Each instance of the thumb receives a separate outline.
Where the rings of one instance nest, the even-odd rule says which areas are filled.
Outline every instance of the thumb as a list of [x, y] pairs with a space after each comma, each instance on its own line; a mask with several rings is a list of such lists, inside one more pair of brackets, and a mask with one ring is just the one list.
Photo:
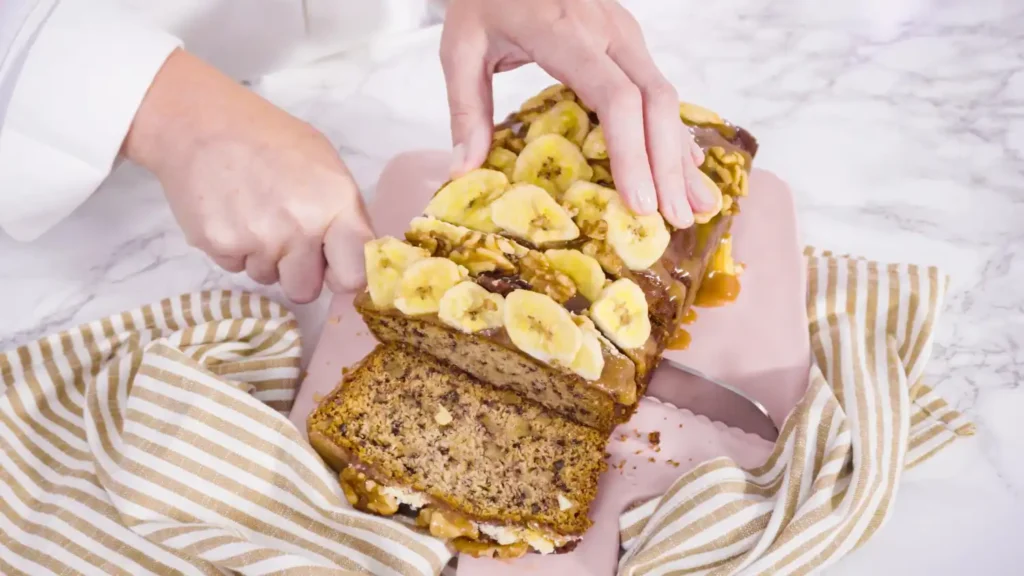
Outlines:
[[450, 112], [453, 149], [451, 176], [456, 177], [482, 165], [486, 159], [490, 147], [493, 119], [492, 74], [486, 64], [483, 50], [471, 50], [467, 46], [456, 43], [455, 49], [442, 46], [442, 63], [446, 84]]
[[365, 286], [366, 280], [364, 254], [364, 245], [376, 237], [361, 204], [355, 211], [338, 214], [329, 226], [324, 237], [324, 253], [327, 263], [325, 274], [325, 280], [330, 290], [335, 293], [340, 293], [356, 291]]

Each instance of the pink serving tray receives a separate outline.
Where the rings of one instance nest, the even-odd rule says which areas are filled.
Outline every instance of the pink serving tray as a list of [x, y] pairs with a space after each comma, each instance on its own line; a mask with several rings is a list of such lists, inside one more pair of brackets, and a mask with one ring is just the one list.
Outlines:
[[[689, 327], [694, 341], [687, 350], [669, 352], [665, 358], [688, 366], [735, 387], [762, 403], [778, 427], [806, 390], [810, 358], [805, 301], [805, 271], [792, 196], [787, 186], [768, 172], [756, 169], [751, 176], [749, 197], [742, 201], [743, 212], [733, 225], [734, 256], [746, 265], [739, 299], [726, 308], [698, 309], [698, 321]], [[762, 463], [771, 451], [772, 443], [742, 430], [744, 421], [728, 420], [740, 428], [729, 427], [688, 410], [700, 406], [703, 413], [729, 412], [732, 396], [702, 393], [698, 399], [686, 385], [692, 377], [665, 362], [657, 371], [648, 394], [632, 419], [615, 431], [609, 446], [609, 470], [602, 476], [598, 497], [590, 509], [594, 525], [573, 553], [555, 556], [532, 555], [510, 562], [460, 557], [458, 576], [490, 575], [561, 574], [613, 575], [618, 559], [618, 516], [633, 503], [661, 494], [680, 476], [706, 460], [727, 455], [746, 468]], [[292, 411], [291, 420], [304, 434], [306, 418], [315, 406], [314, 397], [326, 396], [339, 382], [342, 368], [354, 364], [372, 350], [376, 342], [352, 306], [353, 294], [334, 297], [325, 326]], [[409, 221], [419, 214], [434, 192], [446, 180], [450, 157], [446, 152], [423, 151], [399, 155], [384, 168], [369, 212], [378, 235], [402, 236]], [[660, 432], [659, 450], [655, 452], [648, 441], [649, 432]]]

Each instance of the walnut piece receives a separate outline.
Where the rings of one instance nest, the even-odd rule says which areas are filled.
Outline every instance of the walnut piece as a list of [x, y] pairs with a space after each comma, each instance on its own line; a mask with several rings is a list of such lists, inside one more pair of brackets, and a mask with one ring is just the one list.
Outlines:
[[608, 243], [602, 240], [595, 239], [588, 242], [582, 246], [582, 252], [587, 255], [594, 257], [599, 263], [606, 273], [615, 278], [623, 277], [628, 269], [625, 264]]
[[412, 244], [428, 250], [432, 256], [447, 258], [464, 267], [474, 276], [490, 272], [497, 272], [507, 275], [513, 274], [518, 270], [514, 260], [526, 255], [528, 249], [499, 235], [472, 231], [458, 237], [448, 237], [436, 231], [411, 230], [406, 233], [406, 239]]
[[542, 253], [535, 251], [531, 251], [519, 261], [520, 275], [535, 291], [543, 293], [560, 303], [564, 303], [574, 296], [577, 290], [575, 284], [569, 276], [554, 269]]
[[504, 545], [488, 542], [479, 542], [463, 538], [458, 538], [453, 541], [453, 545], [457, 551], [478, 558], [483, 557], [503, 559], [514, 559], [525, 555], [528, 550], [528, 544], [525, 542], [517, 542], [512, 544]]
[[440, 511], [428, 507], [420, 510], [416, 520], [417, 525], [423, 528], [427, 528], [432, 536], [446, 540], [460, 538], [479, 539], [479, 533], [475, 524], [463, 516], [451, 511]]
[[743, 154], [737, 151], [728, 152], [723, 146], [711, 146], [700, 169], [711, 178], [714, 182], [719, 185], [725, 195], [735, 198], [746, 196], [747, 192], [747, 174], [744, 168], [746, 164], [746, 159]]
[[340, 473], [339, 480], [346, 498], [353, 507], [360, 510], [374, 513], [384, 516], [391, 516], [398, 511], [399, 504], [395, 498], [383, 493], [380, 486], [371, 480], [363, 473], [351, 467], [346, 467]]

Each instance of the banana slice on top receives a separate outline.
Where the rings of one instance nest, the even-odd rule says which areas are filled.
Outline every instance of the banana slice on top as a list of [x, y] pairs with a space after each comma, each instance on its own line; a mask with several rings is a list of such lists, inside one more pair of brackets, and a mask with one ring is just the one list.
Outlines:
[[715, 204], [711, 209], [694, 214], [694, 222], [698, 224], [703, 224], [707, 223], [719, 213], [722, 211], [724, 204], [723, 195], [719, 186], [706, 174], [702, 171], [698, 170], [699, 174], [705, 185], [715, 196]]
[[563, 201], [576, 211], [575, 220], [578, 225], [584, 228], [601, 220], [608, 206], [613, 203], [622, 204], [621, 197], [617, 191], [591, 182], [583, 181], [576, 181], [564, 194]]
[[556, 270], [565, 274], [571, 278], [576, 286], [579, 293], [586, 297], [590, 302], [594, 302], [600, 296], [606, 281], [606, 276], [599, 262], [594, 258], [574, 249], [549, 249], [544, 253], [552, 267]]
[[430, 216], [416, 216], [410, 222], [407, 234], [407, 240], [409, 240], [409, 235], [424, 234], [433, 234], [442, 238], [453, 245], [458, 245], [462, 243], [466, 237], [475, 233], [470, 229], [462, 226], [458, 226]]
[[555, 242], [563, 242], [577, 238], [580, 232], [569, 213], [561, 206], [542, 188], [529, 184], [517, 184], [510, 189], [500, 198], [491, 204], [491, 219], [499, 228], [512, 235], [525, 240], [537, 246], [542, 246]]
[[547, 134], [557, 134], [566, 138], [578, 146], [582, 146], [590, 130], [590, 120], [588, 114], [580, 105], [573, 101], [565, 100], [556, 104], [536, 118], [530, 125], [524, 140], [529, 143], [541, 136]]
[[610, 203], [602, 217], [607, 224], [607, 240], [615, 252], [631, 271], [647, 269], [661, 258], [670, 241], [670, 234], [661, 215], [657, 213], [643, 216], [634, 215], [624, 204]]
[[505, 174], [507, 178], [511, 179], [515, 166], [517, 155], [512, 151], [502, 147], [495, 147], [490, 152], [485, 163], [485, 167], [499, 171]]
[[575, 101], [576, 97], [575, 93], [563, 84], [554, 84], [544, 89], [534, 96], [527, 99], [520, 107], [518, 117], [525, 122], [532, 122], [543, 112], [539, 111], [554, 102], [567, 101]]
[[722, 124], [723, 120], [716, 112], [695, 104], [685, 102], [681, 102], [679, 108], [680, 117], [685, 123], [696, 125]]
[[414, 263], [430, 256], [429, 252], [421, 248], [409, 245], [396, 238], [390, 236], [386, 236], [367, 242], [364, 246], [364, 255], [367, 278], [367, 286], [372, 301], [376, 307], [383, 309], [389, 308], [394, 304], [396, 290], [405, 270]]
[[446, 291], [439, 301], [438, 317], [444, 323], [459, 330], [470, 334], [493, 328], [498, 328], [503, 325], [504, 309], [504, 298], [499, 294], [491, 293], [473, 281], [463, 281]]
[[582, 345], [582, 334], [567, 309], [546, 295], [526, 290], [515, 290], [505, 297], [504, 318], [504, 325], [509, 337], [517, 348], [534, 358], [544, 363], [567, 367], [571, 365]]
[[600, 298], [590, 306], [590, 317], [608, 339], [624, 351], [642, 347], [650, 337], [651, 328], [646, 297], [641, 288], [633, 281], [623, 278], [612, 283], [604, 289]]
[[597, 126], [588, 134], [582, 144], [582, 151], [584, 156], [589, 159], [596, 159], [600, 160], [608, 158], [606, 142], [603, 133], [603, 127]]
[[507, 176], [500, 171], [480, 168], [473, 170], [462, 176], [453, 180], [443, 187], [430, 201], [424, 211], [426, 215], [483, 232], [498, 232], [497, 228], [490, 218], [490, 204], [504, 193], [510, 184]]
[[438, 312], [441, 299], [445, 293], [468, 275], [467, 271], [447, 258], [431, 257], [417, 261], [406, 269], [398, 285], [394, 302], [396, 308], [407, 315], [418, 315]]
[[605, 362], [600, 333], [590, 319], [584, 316], [573, 315], [573, 320], [580, 329], [582, 338], [580, 349], [569, 368], [575, 373], [588, 381], [596, 381], [600, 378], [604, 368]]
[[541, 186], [557, 199], [577, 180], [590, 180], [593, 170], [578, 147], [561, 135], [555, 134], [544, 134], [533, 140], [519, 153], [513, 173], [513, 182], [523, 182]]
[[610, 171], [599, 163], [593, 163], [591, 165], [593, 173], [590, 179], [593, 182], [607, 187], [614, 188], [614, 180]]
[[407, 239], [415, 245], [414, 236], [432, 234], [446, 240], [451, 246], [456, 248], [468, 243], [482, 243], [485, 248], [498, 251], [503, 254], [522, 258], [529, 252], [527, 248], [500, 234], [486, 234], [461, 226], [454, 225], [432, 217], [419, 216], [412, 219], [406, 234]]

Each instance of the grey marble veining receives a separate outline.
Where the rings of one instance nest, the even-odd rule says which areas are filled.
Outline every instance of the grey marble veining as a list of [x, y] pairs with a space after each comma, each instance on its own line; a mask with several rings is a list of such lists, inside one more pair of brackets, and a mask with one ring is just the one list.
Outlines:
[[[753, 131], [762, 143], [757, 164], [788, 180], [797, 199], [802, 235], [807, 244], [876, 259], [938, 265], [952, 277], [927, 380], [977, 424], [979, 433], [905, 476], [893, 517], [875, 538], [827, 573], [832, 574], [1010, 574], [1024, 562], [1024, 548], [1017, 543], [1024, 524], [1024, 370], [1024, 5], [1020, 0], [866, 0], [855, 2], [732, 0], [709, 3], [675, 0], [638, 0], [625, 2], [642, 24], [655, 59], [685, 99], [705, 103]], [[154, 180], [133, 166], [124, 166], [65, 223], [33, 244], [21, 245], [0, 237], [0, 348], [5, 349], [76, 324], [171, 295], [208, 287], [245, 287], [276, 296], [278, 292], [222, 272], [184, 242]], [[400, 151], [449, 146], [444, 86], [436, 51], [439, 31], [435, 26], [388, 45], [374, 46], [347, 59], [279, 73], [255, 83], [253, 88], [324, 131], [334, 141], [368, 198], [386, 161]], [[552, 80], [533, 67], [497, 76], [495, 90], [496, 111], [502, 115]], [[313, 349], [327, 299], [297, 308], [308, 351]]]

